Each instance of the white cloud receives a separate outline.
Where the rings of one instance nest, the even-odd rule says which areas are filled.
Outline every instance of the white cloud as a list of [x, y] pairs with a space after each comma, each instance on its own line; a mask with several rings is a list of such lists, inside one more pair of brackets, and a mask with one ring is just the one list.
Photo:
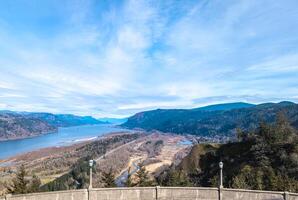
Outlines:
[[[267, 6], [266, 2], [255, 1], [229, 1], [224, 3], [219, 1], [168, 2], [162, 1], [138, 1], [130, 0], [117, 5], [112, 2], [92, 1], [76, 1], [70, 4], [56, 5], [52, 17], [59, 17], [57, 26], [46, 23], [37, 28], [28, 25], [28, 29], [24, 30], [0, 15], [0, 71], [2, 76], [0, 83], [0, 96], [3, 101], [2, 106], [9, 109], [60, 112], [69, 112], [79, 114], [90, 114], [98, 116], [125, 116], [141, 110], [162, 107], [190, 107], [199, 105], [195, 100], [216, 96], [229, 97], [222, 99], [250, 100], [257, 99], [266, 101], [272, 99], [283, 99], [287, 96], [292, 98], [297, 92], [298, 60], [296, 43], [298, 39], [296, 34], [295, 7], [292, 2], [282, 3], [275, 2]], [[43, 30], [53, 25], [49, 32]], [[250, 95], [254, 98], [245, 98]]]
[[190, 104], [191, 104], [191, 102], [185, 101], [179, 101], [181, 102], [173, 101], [159, 101], [157, 102], [145, 102], [133, 104], [121, 105], [118, 108], [118, 109], [123, 110], [136, 110], [153, 109], [158, 107], [169, 108], [176, 108], [182, 106], [184, 107]]
[[265, 61], [249, 67], [248, 70], [251, 71], [271, 73], [290, 72], [298, 72], [298, 54], [288, 54], [286, 55], [272, 58], [268, 59], [267, 57], [266, 61]]

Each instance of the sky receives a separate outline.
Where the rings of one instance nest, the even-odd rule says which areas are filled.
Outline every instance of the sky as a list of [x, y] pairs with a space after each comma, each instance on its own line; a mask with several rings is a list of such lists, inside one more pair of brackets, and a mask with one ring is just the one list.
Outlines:
[[91, 115], [97, 117], [125, 117], [141, 111], [159, 108], [192, 108], [210, 104], [239, 101], [252, 103], [275, 102], [287, 100], [298, 102], [298, 0], [274, 1], [270, 0], [199, 0], [168, 1], [132, 0], [125, 1], [117, 0], [11, 0], [0, 2], [0, 110], [6, 110], [63, 113], [71, 113], [79, 115]]

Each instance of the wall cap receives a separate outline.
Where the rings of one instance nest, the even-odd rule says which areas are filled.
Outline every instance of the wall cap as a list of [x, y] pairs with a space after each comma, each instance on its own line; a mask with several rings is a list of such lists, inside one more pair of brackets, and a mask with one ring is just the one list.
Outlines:
[[218, 191], [218, 188], [214, 187], [160, 187], [160, 189], [176, 189], [191, 190], [214, 190]]
[[86, 193], [89, 191], [86, 189], [80, 189], [76, 190], [71, 190], [55, 191], [45, 192], [35, 193], [19, 194], [14, 195], [8, 194], [11, 195], [7, 197], [11, 197], [14, 196], [12, 197], [28, 196], [37, 196], [47, 194], [56, 194], [71, 193], [79, 193], [81, 192]]
[[95, 188], [89, 189], [90, 192], [94, 191], [98, 191], [113, 190], [137, 190], [135, 189], [140, 190], [147, 190], [149, 189], [154, 190], [157, 188], [155, 187], [115, 187], [113, 188]]
[[271, 191], [257, 190], [253, 190], [241, 189], [225, 188], [220, 189], [223, 191], [228, 191], [243, 192], [248, 192], [259, 193], [263, 193], [278, 194], [284, 194], [284, 192], [276, 191]]

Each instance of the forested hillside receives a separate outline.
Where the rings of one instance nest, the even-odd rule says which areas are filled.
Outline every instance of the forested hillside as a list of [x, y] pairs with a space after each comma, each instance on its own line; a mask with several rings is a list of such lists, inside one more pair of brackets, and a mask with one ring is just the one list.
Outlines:
[[57, 127], [51, 125], [46, 122], [36, 118], [28, 117], [24, 117], [24, 116], [12, 113], [0, 113], [0, 140], [15, 139], [29, 137], [31, 137], [39, 135], [43, 133], [53, 132], [57, 130]]
[[27, 116], [45, 121], [49, 124], [58, 127], [65, 127], [74, 126], [85, 125], [102, 124], [104, 123], [90, 116], [79, 116], [68, 114], [61, 114], [43, 113], [28, 113]]
[[248, 133], [239, 131], [238, 136], [239, 142], [230, 143], [221, 145], [201, 144], [195, 145], [189, 155], [182, 161], [178, 167], [167, 169], [158, 178], [158, 182], [162, 185], [176, 186], [185, 184], [199, 186], [217, 186], [219, 169], [218, 164], [221, 160], [224, 164], [224, 187], [243, 188], [248, 189], [289, 191], [298, 192], [298, 139], [297, 130], [290, 125], [282, 114], [279, 114], [275, 123], [271, 124], [261, 123], [256, 131]]
[[281, 111], [285, 113], [290, 122], [290, 124], [297, 128], [298, 126], [298, 105], [291, 102], [281, 102], [279, 103], [267, 103], [254, 106], [252, 105], [245, 106], [231, 107], [228, 109], [222, 105], [219, 107], [211, 107], [212, 109], [199, 108], [186, 110], [187, 109], [161, 109], [139, 113], [129, 118], [127, 122], [122, 125], [123, 127], [132, 128], [141, 128], [147, 130], [153, 130], [153, 129], [165, 132], [170, 132], [182, 134], [190, 134], [202, 136], [212, 136], [216, 135], [235, 136], [237, 127], [245, 131], [253, 130], [257, 128], [260, 121], [262, 121], [270, 123], [274, 121], [276, 114]]
[[21, 112], [5, 111], [0, 111], [0, 140], [16, 139], [37, 136], [44, 133], [56, 132], [59, 127], [64, 127], [84, 125], [103, 124], [104, 122], [99, 121], [92, 117], [88, 116], [78, 116], [67, 114], [62, 114], [40, 113]]

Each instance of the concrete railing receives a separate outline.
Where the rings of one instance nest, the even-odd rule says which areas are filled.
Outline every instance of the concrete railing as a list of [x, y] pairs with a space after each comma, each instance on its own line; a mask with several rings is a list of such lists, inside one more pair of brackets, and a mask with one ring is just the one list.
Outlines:
[[126, 188], [106, 188], [74, 190], [52, 192], [36, 193], [21, 195], [9, 195], [3, 198], [0, 197], [0, 200], [298, 200], [298, 194], [296, 193], [266, 191], [232, 189], [221, 188], [223, 189], [214, 188], [187, 187], [158, 187]]

